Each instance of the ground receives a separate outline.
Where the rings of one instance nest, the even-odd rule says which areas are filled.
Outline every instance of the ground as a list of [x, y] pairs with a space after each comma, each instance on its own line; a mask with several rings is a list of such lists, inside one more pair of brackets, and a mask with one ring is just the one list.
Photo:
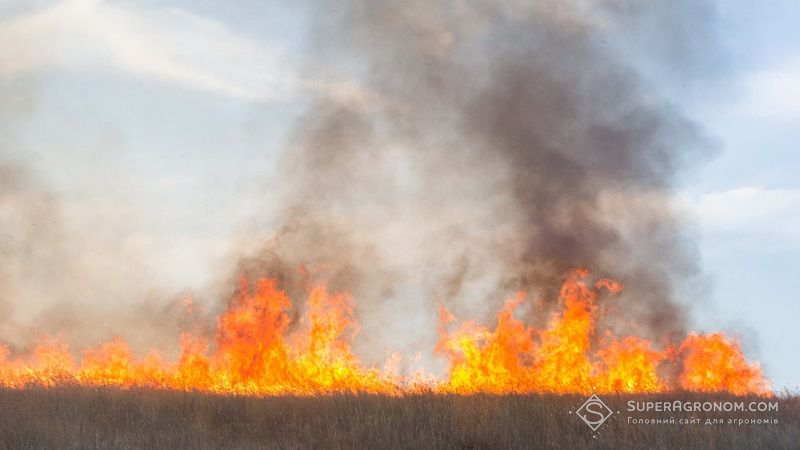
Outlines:
[[[395, 448], [487, 449], [492, 448], [593, 448], [606, 449], [649, 448], [731, 449], [736, 448], [798, 448], [800, 444], [800, 396], [785, 393], [769, 399], [704, 394], [604, 395], [599, 396], [616, 413], [596, 433], [574, 414], [587, 397], [572, 395], [480, 395], [466, 396], [421, 394], [402, 397], [348, 394], [311, 397], [250, 397], [139, 389], [65, 387], [50, 389], [0, 390], [0, 447], [11, 449], [42, 448], [97, 449], [198, 449], [225, 448], [248, 449], [297, 448], [372, 449]], [[760, 413], [743, 412], [651, 413], [626, 411], [629, 400], [640, 401], [760, 401], [778, 402], [780, 410]], [[629, 419], [672, 418], [675, 424], [631, 424]], [[732, 419], [777, 419], [778, 423], [744, 424], [728, 423]], [[686, 425], [677, 422], [694, 417], [699, 422]], [[706, 424], [706, 419], [722, 419], [723, 424]]]

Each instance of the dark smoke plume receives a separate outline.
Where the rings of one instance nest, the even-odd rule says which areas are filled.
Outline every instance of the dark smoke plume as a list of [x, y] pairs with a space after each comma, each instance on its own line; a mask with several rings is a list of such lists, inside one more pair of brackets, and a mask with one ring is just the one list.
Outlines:
[[[699, 273], [692, 243], [669, 200], [679, 173], [705, 153], [708, 146], [700, 129], [661, 97], [630, 59], [637, 56], [650, 67], [671, 67], [669, 74], [694, 72], [701, 57], [692, 50], [713, 48], [710, 27], [696, 19], [714, 15], [704, 3], [657, 1], [644, 8], [627, 1], [566, 2], [426, 1], [350, 1], [315, 4], [310, 69], [358, 79], [362, 91], [356, 102], [316, 98], [296, 126], [293, 140], [281, 164], [279, 208], [282, 227], [265, 251], [242, 263], [246, 273], [280, 273], [292, 285], [300, 265], [321, 269], [335, 287], [353, 290], [364, 315], [377, 317], [421, 307], [429, 313], [439, 301], [465, 311], [483, 313], [497, 308], [477, 306], [487, 299], [499, 301], [516, 290], [531, 291], [536, 298], [552, 301], [566, 271], [585, 266], [595, 275], [615, 278], [626, 284], [626, 293], [610, 307], [622, 309], [628, 324], [615, 324], [648, 336], [683, 332], [686, 317], [678, 296], [691, 292]], [[660, 43], [650, 55], [619, 42], [646, 37], [644, 41]]]

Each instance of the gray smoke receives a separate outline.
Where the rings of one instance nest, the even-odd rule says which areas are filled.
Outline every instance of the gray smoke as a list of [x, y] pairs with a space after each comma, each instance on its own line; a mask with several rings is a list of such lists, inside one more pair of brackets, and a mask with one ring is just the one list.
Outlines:
[[[0, 77], [0, 92], [8, 101], [0, 105], [0, 345], [9, 347], [13, 355], [30, 350], [45, 336], [62, 339], [76, 349], [93, 346], [122, 334], [137, 348], [162, 348], [164, 343], [176, 342], [180, 329], [190, 329], [197, 322], [184, 305], [184, 297], [167, 288], [146, 263], [149, 255], [140, 253], [137, 249], [127, 251], [115, 234], [126, 221], [127, 217], [117, 217], [99, 207], [76, 207], [75, 199], [65, 199], [62, 192], [45, 178], [40, 166], [46, 164], [48, 148], [28, 148], [22, 132], [31, 116], [39, 107], [41, 87], [34, 78]], [[95, 182], [97, 192], [108, 187]], [[38, 49], [24, 48], [32, 53]]]
[[[296, 124], [268, 191], [275, 233], [266, 244], [250, 252], [236, 267], [237, 275], [276, 277], [298, 302], [308, 281], [325, 279], [332, 290], [350, 290], [356, 299], [362, 327], [360, 354], [384, 358], [389, 350], [409, 351], [431, 350], [436, 337], [436, 310], [443, 302], [459, 317], [491, 318], [502, 300], [520, 290], [530, 291], [534, 306], [521, 313], [532, 323], [544, 321], [566, 271], [579, 266], [622, 281], [628, 289], [621, 297], [603, 304], [626, 320], [607, 325], [651, 337], [683, 332], [690, 295], [698, 288], [698, 268], [693, 241], [669, 200], [680, 176], [706, 153], [709, 146], [699, 127], [665, 99], [671, 91], [665, 80], [692, 87], [690, 81], [706, 79], [721, 57], [714, 38], [712, 8], [703, 0], [589, 0], [499, 1], [346, 0], [308, 3], [309, 35], [302, 56], [309, 92], [317, 92]], [[0, 273], [0, 339], [17, 347], [28, 346], [27, 338], [41, 331], [74, 330], [76, 344], [93, 344], [121, 332], [141, 347], [176, 338], [178, 330], [195, 326], [179, 300], [163, 304], [172, 295], [137, 249], [122, 252], [111, 231], [127, 217], [113, 216], [82, 228], [65, 221], [59, 198], [15, 162], [15, 118], [34, 106], [36, 87], [0, 79], [0, 90], [12, 100], [0, 106]], [[202, 324], [213, 335], [213, 310]], [[135, 334], [119, 329], [122, 324], [134, 324]]]
[[[280, 165], [282, 176], [269, 186], [278, 190], [280, 230], [264, 249], [241, 263], [245, 274], [278, 274], [289, 288], [298, 281], [297, 266], [316, 268], [336, 288], [354, 292], [368, 332], [402, 335], [419, 325], [430, 326], [436, 305], [443, 302], [460, 313], [485, 315], [496, 310], [499, 301], [517, 290], [529, 291], [546, 305], [553, 300], [567, 270], [586, 266], [594, 275], [612, 277], [626, 284], [626, 293], [607, 306], [621, 310], [625, 320], [613, 326], [650, 336], [684, 332], [687, 298], [678, 299], [700, 287], [694, 244], [669, 200], [679, 175], [707, 152], [709, 145], [700, 128], [662, 97], [665, 93], [640, 72], [664, 70], [660, 79], [700, 77], [703, 56], [713, 54], [713, 10], [703, 2], [671, 2], [593, 1], [500, 2], [496, 1], [351, 1], [314, 3], [312, 18], [313, 39], [308, 52], [308, 70], [358, 80], [360, 92], [356, 99], [315, 98], [295, 128], [294, 137]], [[392, 328], [391, 321], [403, 313], [405, 325]]]

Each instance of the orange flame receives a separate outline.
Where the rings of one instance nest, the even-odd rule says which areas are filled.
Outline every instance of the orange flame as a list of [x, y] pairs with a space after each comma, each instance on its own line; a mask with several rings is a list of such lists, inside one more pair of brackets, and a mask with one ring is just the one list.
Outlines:
[[769, 392], [769, 385], [764, 378], [761, 370], [757, 364], [749, 364], [745, 359], [737, 343], [729, 340], [719, 332], [705, 335], [690, 334], [683, 342], [680, 347], [680, 351], [685, 352], [683, 371], [680, 377], [681, 387], [687, 390], [717, 392], [730, 392], [735, 394], [760, 393]]
[[[558, 303], [563, 308], [551, 317], [548, 327], [540, 331], [527, 328], [513, 317], [514, 308], [523, 300], [509, 301], [499, 315], [496, 329], [492, 333], [469, 322], [453, 334], [442, 333], [439, 349], [446, 349], [451, 361], [450, 377], [444, 388], [456, 392], [492, 392], [499, 393], [522, 392], [581, 392], [592, 386], [600, 391], [629, 392], [659, 392], [666, 388], [656, 374], [656, 365], [662, 358], [661, 353], [651, 350], [649, 341], [631, 336], [615, 340], [593, 353], [591, 341], [598, 313], [595, 301], [600, 287], [615, 293], [622, 290], [622, 286], [610, 280], [599, 280], [592, 289], [581, 281], [588, 273], [582, 269], [573, 273], [563, 286]], [[443, 325], [454, 319], [445, 310]], [[533, 341], [533, 334], [539, 334], [538, 344]]]
[[[352, 297], [345, 293], [330, 294], [323, 285], [313, 286], [309, 291], [302, 318], [294, 322], [289, 314], [292, 302], [273, 280], [261, 279], [252, 287], [244, 279], [229, 308], [219, 317], [213, 346], [204, 337], [185, 332], [180, 338], [181, 355], [176, 363], [165, 362], [155, 351], [138, 361], [125, 341], [119, 338], [82, 352], [80, 363], [76, 364], [66, 344], [46, 338], [29, 353], [12, 358], [7, 348], [0, 346], [0, 387], [21, 388], [30, 385], [55, 386], [68, 384], [129, 387], [145, 386], [158, 388], [263, 395], [295, 394], [310, 395], [338, 392], [364, 392], [400, 395], [422, 389], [434, 392], [466, 394], [479, 393], [583, 392], [594, 387], [598, 392], [663, 392], [675, 389], [770, 395], [770, 387], [757, 363], [747, 363], [737, 343], [718, 333], [705, 335], [691, 334], [681, 343], [659, 351], [649, 340], [633, 336], [597, 335], [596, 324], [602, 313], [595, 302], [601, 292], [620, 293], [622, 285], [606, 279], [587, 285], [588, 271], [578, 270], [570, 274], [561, 289], [558, 306], [543, 329], [532, 328], [514, 316], [517, 307], [526, 301], [524, 292], [509, 300], [499, 313], [493, 330], [470, 320], [449, 331], [456, 319], [443, 307], [440, 311], [440, 338], [435, 351], [449, 360], [448, 374], [441, 379], [419, 373], [405, 377], [394, 372], [399, 356], [392, 355], [383, 370], [362, 364], [349, 343], [358, 330]], [[677, 378], [664, 375], [659, 370], [662, 364], [677, 364], [682, 368]]]

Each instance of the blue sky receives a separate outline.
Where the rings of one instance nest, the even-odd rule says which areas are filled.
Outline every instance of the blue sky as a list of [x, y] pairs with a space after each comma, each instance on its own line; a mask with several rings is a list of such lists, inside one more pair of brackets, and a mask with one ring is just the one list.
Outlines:
[[[281, 188], [271, 184], [274, 159], [284, 144], [286, 131], [310, 94], [324, 94], [342, 102], [367, 102], [369, 94], [333, 70], [310, 77], [300, 69], [304, 42], [302, 17], [276, 2], [159, 1], [104, 1], [92, 0], [32, 1], [7, 0], [0, 5], [0, 40], [14, 44], [0, 47], [0, 87], [7, 99], [2, 111], [2, 145], [8, 159], [19, 162], [60, 201], [60, 225], [73, 242], [66, 251], [82, 270], [74, 295], [95, 300], [95, 292], [119, 302], [133, 302], [155, 290], [201, 290], [214, 281], [214, 270], [239, 246], [259, 237], [270, 226], [270, 193]], [[718, 145], [717, 155], [690, 169], [676, 195], [697, 234], [710, 289], [693, 313], [696, 327], [706, 331], [722, 329], [739, 334], [748, 354], [759, 358], [777, 387], [800, 385], [800, 361], [794, 356], [800, 335], [796, 322], [797, 293], [800, 289], [800, 135], [800, 40], [796, 31], [800, 3], [782, 0], [766, 5], [754, 0], [718, 1], [719, 37], [726, 53], [725, 64], [713, 77], [684, 92], [679, 82], [665, 88]], [[44, 308], [52, 291], [24, 289], [22, 280], [19, 288]], [[24, 321], [25, 309], [14, 312]]]

